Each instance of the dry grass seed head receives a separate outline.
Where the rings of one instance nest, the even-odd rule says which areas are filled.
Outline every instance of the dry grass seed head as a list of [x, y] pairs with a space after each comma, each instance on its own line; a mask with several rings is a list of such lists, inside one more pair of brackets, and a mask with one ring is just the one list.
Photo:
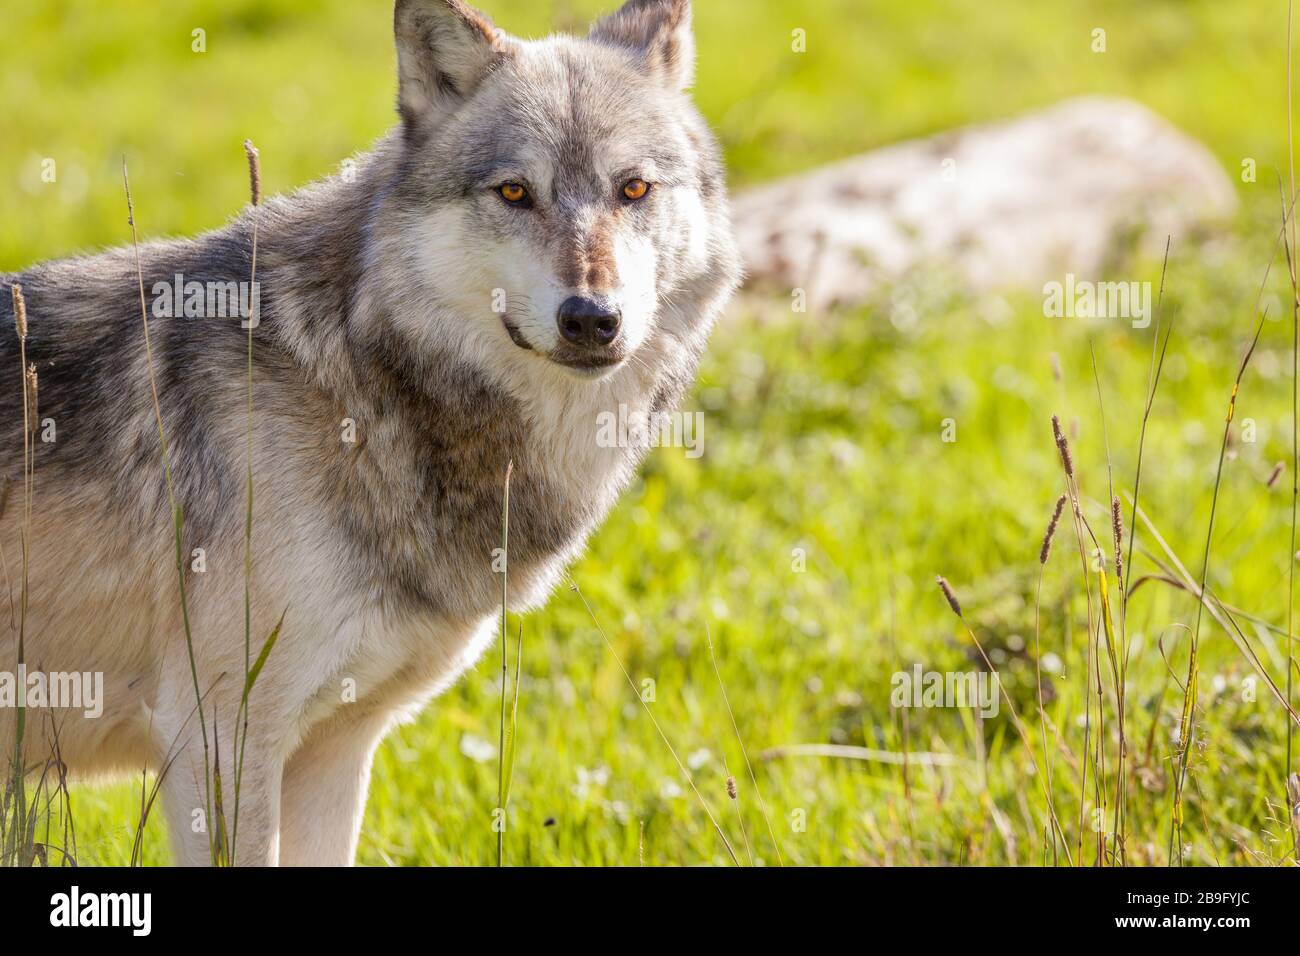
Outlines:
[[20, 284], [11, 284], [11, 294], [15, 316], [16, 329], [18, 337], [25, 340], [27, 333], [27, 318], [25, 300]]
[[1117, 578], [1122, 577], [1123, 563], [1121, 547], [1124, 535], [1120, 501], [1117, 497], [1112, 497], [1111, 510], [1113, 541], [1115, 556], [1115, 571]]
[[1067, 496], [1063, 494], [1058, 497], [1040, 549], [1039, 561], [1041, 565], [1045, 565], [1050, 557], [1051, 548]]
[[1069, 443], [1062, 429], [1059, 417], [1053, 414], [1052, 421], [1053, 433], [1067, 478], [1073, 479], [1074, 475], [1074, 466], [1072, 457], [1069, 447]]
[[251, 204], [257, 206], [261, 204], [262, 192], [259, 153], [251, 140], [246, 139], [243, 144], [246, 154], [249, 168]]
[[959, 618], [962, 617], [962, 610], [953, 590], [948, 581], [942, 576], [937, 576], [936, 581], [950, 607]]

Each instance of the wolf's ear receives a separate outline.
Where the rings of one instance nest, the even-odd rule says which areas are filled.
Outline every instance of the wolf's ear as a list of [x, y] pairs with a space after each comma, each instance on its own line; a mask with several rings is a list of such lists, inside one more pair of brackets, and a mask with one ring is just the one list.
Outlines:
[[640, 60], [646, 70], [656, 79], [675, 90], [685, 90], [693, 84], [695, 68], [695, 45], [692, 29], [690, 0], [628, 0], [621, 9], [597, 22], [591, 30], [589, 39], [631, 50]]
[[394, 26], [399, 78], [398, 108], [408, 135], [434, 127], [470, 95], [490, 69], [509, 53], [510, 41], [488, 18], [459, 0], [396, 0]]

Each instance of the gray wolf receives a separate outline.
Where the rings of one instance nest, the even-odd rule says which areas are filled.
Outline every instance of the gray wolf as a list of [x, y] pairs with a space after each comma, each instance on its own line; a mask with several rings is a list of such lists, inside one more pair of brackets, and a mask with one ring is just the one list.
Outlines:
[[[139, 247], [152, 350], [176, 496], [184, 510], [183, 560], [196, 674], [191, 674], [132, 248], [41, 265], [0, 278], [0, 420], [11, 482], [0, 537], [13, 595], [25, 522], [30, 524], [25, 661], [29, 670], [104, 674], [102, 715], [57, 711], [59, 751], [74, 774], [96, 778], [170, 765], [161, 793], [177, 864], [209, 861], [202, 736], [196, 719], [195, 680], [202, 690], [210, 746], [218, 741], [228, 791], [244, 669], [244, 542], [247, 331], [239, 320], [150, 308], [152, 298], [176, 304], [178, 279], [224, 290], [227, 304], [247, 303], [254, 220], [259, 224], [253, 361], [255, 501], [251, 613], [254, 653], [284, 613], [284, 628], [251, 697], [235, 858], [239, 864], [349, 864], [354, 858], [373, 752], [387, 729], [450, 685], [491, 643], [501, 583], [492, 558], [500, 544], [503, 477], [513, 461], [509, 602], [517, 611], [539, 606], [629, 480], [643, 450], [595, 441], [597, 415], [622, 408], [649, 415], [674, 407], [690, 384], [712, 324], [740, 277], [718, 148], [689, 97], [694, 58], [689, 0], [631, 0], [580, 37], [516, 40], [459, 0], [398, 0], [395, 7], [399, 123], [346, 173], [248, 209], [223, 228], [189, 241], [150, 242]], [[21, 284], [27, 307], [26, 357], [36, 368], [38, 420], [57, 425], [57, 441], [35, 441], [35, 495], [29, 519], [21, 506], [22, 388], [10, 284]], [[39, 714], [29, 712], [28, 763], [42, 760]], [[14, 709], [0, 707], [0, 752], [13, 749]], [[0, 654], [15, 661], [16, 628], [0, 629]]]

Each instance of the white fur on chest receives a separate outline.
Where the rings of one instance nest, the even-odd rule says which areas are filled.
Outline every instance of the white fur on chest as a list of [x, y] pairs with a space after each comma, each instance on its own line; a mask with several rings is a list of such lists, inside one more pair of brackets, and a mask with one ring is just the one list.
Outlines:
[[[602, 440], [601, 415], [646, 416], [672, 349], [681, 347], [661, 331], [654, 332], [621, 368], [599, 381], [579, 379], [537, 353], [520, 349], [511, 342], [497, 315], [462, 317], [408, 295], [390, 297], [395, 318], [417, 347], [448, 354], [482, 374], [492, 386], [511, 398], [526, 429], [527, 474], [545, 485], [555, 507], [583, 516], [566, 546], [528, 563], [509, 560], [510, 609], [520, 613], [542, 605], [597, 524], [604, 519], [631, 477], [644, 449]], [[317, 688], [305, 713], [306, 725], [336, 714], [340, 707], [370, 704], [383, 709], [411, 712], [445, 689], [480, 657], [493, 640], [499, 621], [499, 577], [494, 594], [474, 588], [457, 607], [436, 614], [395, 617], [368, 603], [338, 609], [339, 618], [349, 621], [329, 654], [323, 654], [315, 675]], [[484, 552], [439, 556], [443, 561], [469, 568], [486, 560]], [[336, 689], [346, 681], [355, 691], [355, 703], [341, 703]], [[368, 294], [358, 303], [362, 313], [371, 305]]]
[[[566, 565], [575, 558], [595, 524], [604, 517], [629, 479], [639, 457], [635, 449], [602, 446], [597, 442], [598, 414], [621, 400], [639, 409], [648, 401], [639, 388], [626, 382], [573, 383], [579, 388], [533, 394], [526, 406], [529, 415], [531, 464], [542, 472], [548, 485], [581, 494], [594, 508], [591, 517], [567, 547], [528, 564], [508, 563], [512, 611], [525, 611], [542, 605], [560, 579]], [[354, 615], [341, 664], [322, 680], [321, 687], [354, 687], [356, 702], [402, 713], [411, 713], [452, 684], [495, 641], [500, 616], [495, 610], [468, 622], [437, 615], [394, 618], [376, 610]], [[330, 715], [336, 707], [329, 694], [317, 694], [307, 714], [309, 724]], [[482, 554], [455, 556], [458, 561], [482, 561]]]
[[303, 713], [302, 731], [325, 720], [343, 718], [354, 708], [358, 714], [387, 713], [395, 720], [412, 717], [432, 698], [442, 693], [478, 660], [495, 638], [499, 617], [493, 614], [469, 624], [432, 616], [417, 616], [400, 620], [386, 619], [375, 613], [353, 635], [337, 664], [325, 668], [317, 676], [317, 689]]

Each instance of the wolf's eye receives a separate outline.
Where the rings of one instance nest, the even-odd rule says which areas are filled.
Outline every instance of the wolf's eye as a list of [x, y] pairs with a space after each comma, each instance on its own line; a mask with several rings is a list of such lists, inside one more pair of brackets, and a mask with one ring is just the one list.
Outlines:
[[504, 184], [498, 188], [499, 194], [509, 203], [513, 205], [524, 206], [531, 205], [530, 196], [527, 188], [520, 184], [511, 182]]
[[625, 183], [622, 189], [622, 193], [625, 198], [631, 201], [638, 201], [644, 198], [650, 192], [650, 184], [640, 179], [634, 178]]

